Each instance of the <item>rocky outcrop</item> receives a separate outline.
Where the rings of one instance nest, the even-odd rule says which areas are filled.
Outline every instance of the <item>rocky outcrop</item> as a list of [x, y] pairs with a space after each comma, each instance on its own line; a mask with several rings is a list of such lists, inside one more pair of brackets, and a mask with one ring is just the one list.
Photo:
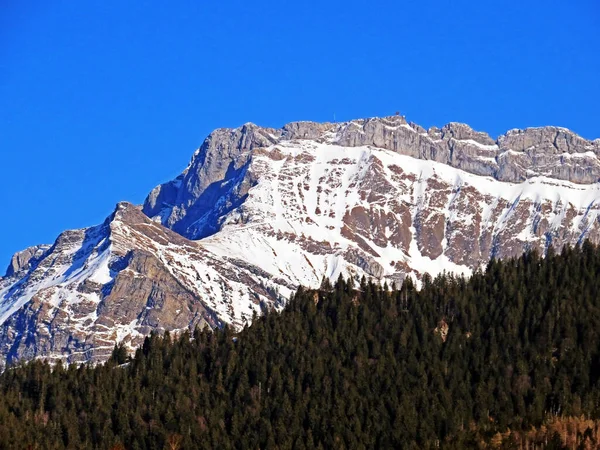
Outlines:
[[[260, 128], [252, 124], [247, 124], [235, 130], [219, 129], [211, 133], [200, 148], [195, 153], [189, 166], [176, 180], [159, 186], [152, 191], [144, 203], [144, 213], [151, 217], [159, 217], [166, 226], [186, 236], [197, 239], [218, 230], [217, 216], [207, 214], [213, 211], [217, 201], [221, 202], [218, 215], [223, 215], [237, 206], [252, 184], [251, 178], [245, 180], [247, 163], [253, 149], [261, 147], [267, 147], [276, 142], [283, 132]], [[234, 182], [241, 178], [244, 183]], [[231, 181], [226, 184], [223, 180]]]
[[552, 178], [583, 184], [594, 183], [600, 181], [600, 162], [597, 158], [600, 154], [600, 140], [588, 141], [566, 129], [554, 127], [544, 127], [521, 130], [512, 130], [498, 138], [499, 154], [499, 166], [498, 179], [505, 181], [521, 181], [532, 176], [542, 175]]
[[67, 231], [61, 234], [35, 265], [31, 265], [0, 281], [0, 368], [6, 363], [37, 357], [59, 358], [68, 362], [101, 361], [107, 358], [116, 342], [122, 342], [133, 350], [152, 330], [176, 332], [197, 327], [215, 328], [227, 322], [238, 328], [264, 307], [273, 307], [281, 302], [281, 295], [289, 295], [289, 288], [269, 279], [269, 275], [247, 263], [240, 264], [212, 256], [195, 243], [152, 221], [135, 206], [121, 202], [103, 224], [88, 229]]
[[554, 127], [532, 128], [524, 130], [512, 130], [501, 136], [495, 141], [486, 134], [472, 130], [468, 125], [452, 122], [441, 129], [433, 128], [426, 132], [420, 127], [413, 125], [407, 125], [402, 117], [390, 117], [381, 119], [370, 119], [350, 122], [340, 127], [335, 142], [340, 145], [352, 147], [366, 145], [392, 150], [416, 158], [438, 161], [474, 174], [494, 177], [501, 181], [520, 182], [528, 178], [540, 175], [582, 184], [594, 183], [600, 179], [600, 140], [588, 141], [565, 129]]
[[51, 246], [45, 245], [37, 245], [16, 253], [13, 256], [6, 271], [6, 277], [9, 277], [23, 270], [27, 270], [33, 263], [34, 265]]
[[117, 323], [136, 323], [136, 329], [143, 336], [157, 329], [169, 330], [201, 328], [207, 327], [214, 328], [219, 320], [197, 298], [194, 292], [187, 290], [159, 259], [149, 252], [142, 250], [132, 250], [125, 258], [126, 269], [119, 272], [111, 286], [107, 286], [107, 293], [97, 307], [98, 324], [111, 328]]

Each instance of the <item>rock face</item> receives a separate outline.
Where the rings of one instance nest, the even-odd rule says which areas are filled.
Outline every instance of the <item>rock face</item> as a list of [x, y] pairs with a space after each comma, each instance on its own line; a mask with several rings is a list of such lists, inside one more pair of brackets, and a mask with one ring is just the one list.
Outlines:
[[[173, 331], [222, 325], [222, 317], [235, 326], [242, 326], [255, 312], [260, 312], [261, 303], [273, 305], [283, 300], [276, 291], [276, 284], [257, 269], [245, 264], [241, 268], [221, 258], [217, 261], [197, 244], [152, 221], [135, 206], [122, 202], [103, 224], [93, 228], [63, 232], [40, 260], [0, 280], [0, 351], [3, 356], [3, 363], [40, 356], [65, 359], [69, 362], [102, 361], [110, 355], [115, 342], [124, 342], [134, 349], [151, 330]], [[291, 291], [282, 286], [284, 294], [288, 296]]]
[[179, 177], [156, 188], [149, 194], [142, 208], [122, 202], [99, 227], [63, 232], [53, 245], [28, 249], [14, 256], [5, 277], [0, 279], [0, 355], [5, 362], [34, 357], [60, 358], [70, 361], [97, 361], [105, 359], [117, 340], [134, 347], [153, 329], [178, 331], [195, 327], [242, 326], [266, 308], [280, 308], [299, 285], [318, 286], [323, 277], [364, 276], [398, 284], [409, 274], [419, 283], [425, 272], [434, 275], [445, 270], [467, 275], [486, 264], [490, 257], [511, 257], [533, 247], [542, 252], [587, 238], [600, 243], [600, 183], [600, 140], [588, 141], [567, 130], [553, 127], [513, 130], [495, 140], [460, 123], [427, 130], [396, 116], [378, 119], [363, 119], [339, 124], [295, 122], [276, 130], [248, 124], [235, 129], [217, 129], [208, 137]]
[[[250, 187], [252, 180], [245, 180], [248, 164], [253, 150], [260, 147], [264, 148], [274, 144], [277, 140], [272, 134], [276, 130], [262, 129], [252, 124], [247, 124], [235, 130], [220, 129], [213, 132], [195, 154], [189, 167], [175, 180], [157, 187], [149, 195], [144, 206], [144, 212], [151, 217], [159, 216], [164, 224], [183, 235], [195, 238], [203, 237], [218, 230], [218, 219], [239, 205], [239, 199], [244, 197]], [[246, 183], [238, 183], [243, 179]], [[218, 209], [214, 206], [219, 202]]]
[[9, 277], [20, 271], [29, 267], [42, 257], [42, 255], [51, 247], [48, 245], [37, 245], [18, 252], [12, 257], [6, 272], [5, 276]]
[[[255, 148], [266, 148], [277, 143], [305, 140], [348, 147], [371, 146], [419, 159], [440, 162], [476, 175], [490, 176], [500, 181], [518, 183], [531, 178], [542, 176], [584, 184], [596, 183], [600, 178], [600, 139], [588, 141], [563, 128], [549, 127], [510, 131], [495, 141], [485, 133], [474, 131], [467, 124], [451, 123], [440, 129], [433, 127], [427, 131], [416, 124], [409, 124], [400, 115], [385, 118], [365, 119], [338, 124], [303, 122], [291, 123], [278, 130], [258, 127], [250, 123], [234, 130], [222, 129], [214, 131], [195, 154], [188, 168], [176, 179], [155, 188], [144, 203], [144, 212], [151, 217], [159, 217], [163, 224], [183, 235], [197, 240], [220, 230], [219, 220], [238, 206], [256, 180], [248, 176], [248, 165]], [[212, 208], [217, 200], [222, 202], [218, 209]], [[243, 180], [242, 184], [236, 182], [237, 178]]]

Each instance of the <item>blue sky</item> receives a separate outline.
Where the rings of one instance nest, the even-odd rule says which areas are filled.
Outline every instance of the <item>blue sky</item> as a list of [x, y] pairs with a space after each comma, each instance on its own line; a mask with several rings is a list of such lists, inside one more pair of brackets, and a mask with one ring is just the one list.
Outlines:
[[511, 128], [552, 124], [568, 127], [588, 138], [600, 137], [600, 4], [595, 0], [532, 0], [491, 2], [426, 0], [418, 2], [380, 1], [210, 1], [144, 2], [55, 0], [51, 2], [6, 0], [0, 6], [0, 182], [3, 217], [0, 224], [0, 273], [13, 252], [37, 243], [52, 243], [61, 230], [99, 224], [120, 199], [140, 203], [153, 186], [177, 175], [187, 164], [193, 152], [212, 129], [249, 122], [276, 127], [293, 120], [325, 121], [389, 115], [399, 110], [409, 119], [427, 127], [454, 121], [464, 121], [495, 136]]

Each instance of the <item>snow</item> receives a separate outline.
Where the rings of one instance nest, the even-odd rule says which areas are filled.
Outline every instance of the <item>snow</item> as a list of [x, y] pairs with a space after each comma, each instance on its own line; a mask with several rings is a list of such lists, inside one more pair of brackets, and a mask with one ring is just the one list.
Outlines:
[[9, 317], [26, 304], [36, 295], [53, 309], [60, 308], [67, 312], [76, 326], [83, 320], [72, 317], [70, 307], [86, 301], [97, 305], [100, 301], [98, 294], [81, 292], [76, 288], [86, 280], [102, 285], [111, 282], [114, 276], [109, 267], [113, 251], [108, 235], [108, 228], [104, 225], [62, 233], [57, 240], [53, 248], [39, 264], [15, 283], [0, 289], [0, 324], [4, 323]]
[[[62, 305], [69, 305], [81, 302], [83, 298], [98, 303], [100, 298], [95, 294], [86, 294], [77, 291], [75, 287], [87, 279], [100, 284], [105, 284], [111, 281], [113, 277], [108, 266], [111, 256], [111, 248], [103, 237], [98, 238], [92, 235], [101, 232], [101, 227], [90, 228], [92, 237], [88, 240], [83, 240], [60, 250], [63, 256], [71, 256], [64, 262], [52, 261], [49, 267], [42, 265], [15, 283], [0, 289], [0, 325], [6, 321], [9, 317], [26, 304], [36, 295], [45, 295], [50, 306], [56, 308]], [[40, 276], [40, 274], [47, 275], [53, 274], [53, 276]]]
[[[470, 223], [474, 217], [451, 206], [462, 189], [469, 186], [481, 193], [486, 200], [479, 203], [483, 227], [493, 227], [497, 233], [510, 221], [518, 204], [524, 200], [560, 202], [551, 220], [551, 228], [555, 229], [562, 224], [569, 204], [578, 209], [586, 208], [600, 198], [600, 187], [596, 185], [582, 185], [544, 177], [534, 177], [522, 183], [505, 183], [490, 177], [478, 176], [434, 161], [417, 159], [390, 151], [367, 146], [349, 148], [326, 143], [299, 142], [280, 144], [276, 147], [288, 157], [284, 160], [271, 161], [267, 153], [255, 158], [253, 164], [263, 170], [259, 183], [251, 190], [244, 208], [254, 211], [250, 221], [242, 226], [234, 220], [226, 223], [220, 233], [201, 241], [201, 245], [214, 254], [241, 259], [277, 276], [285, 277], [295, 284], [317, 286], [323, 274], [335, 280], [341, 271], [349, 268], [342, 255], [344, 251], [357, 245], [341, 234], [345, 216], [355, 207], [378, 208], [389, 211], [389, 199], [370, 203], [361, 200], [362, 181], [377, 160], [382, 162], [385, 176], [391, 178], [391, 167], [400, 167], [404, 173], [413, 174], [416, 178], [412, 195], [401, 194], [397, 197], [413, 205], [413, 219], [417, 211], [427, 209], [428, 180], [435, 178], [455, 187], [446, 207], [449, 220]], [[394, 274], [394, 261], [403, 261], [418, 272], [435, 275], [445, 271], [468, 275], [472, 270], [451, 261], [445, 253], [433, 260], [421, 254], [416, 243], [416, 230], [411, 226], [412, 237], [408, 254], [395, 247], [381, 248], [362, 236], [378, 256], [373, 259], [383, 267], [387, 276]], [[289, 233], [310, 240], [330, 250], [326, 255], [308, 253], [294, 240], [274, 238], [277, 232]], [[498, 223], [490, 223], [491, 216], [499, 203], [506, 203]], [[519, 237], [525, 240], [531, 239], [531, 226], [527, 226]], [[296, 159], [304, 152], [314, 157], [298, 160], [311, 163], [295, 163]], [[478, 144], [491, 150], [498, 147]], [[446, 237], [443, 242], [444, 250], [447, 243]]]
[[587, 152], [579, 153], [570, 153], [564, 152], [561, 154], [561, 158], [568, 159], [574, 158], [579, 159], [583, 159], [588, 158], [597, 159], [597, 158], [596, 154], [592, 151], [585, 151]]
[[[250, 169], [258, 180], [241, 206], [227, 214], [220, 232], [196, 242], [170, 239], [160, 224], [150, 221], [134, 228], [116, 218], [111, 224], [68, 233], [68, 239], [48, 254], [39, 267], [19, 280], [0, 280], [0, 325], [37, 295], [52, 308], [67, 312], [70, 327], [85, 334], [100, 329], [105, 339], [128, 340], [140, 337], [138, 319], [108, 327], [97, 323], [98, 313], [93, 307], [101, 302], [101, 294], [81, 292], [78, 287], [87, 280], [102, 286], [111, 283], [117, 274], [111, 269], [112, 262], [135, 248], [150, 251], [185, 289], [194, 294], [221, 323], [243, 326], [264, 304], [273, 306], [274, 291], [282, 299], [289, 298], [298, 285], [317, 287], [324, 275], [335, 281], [339, 275], [369, 276], [368, 269], [349, 262], [348, 254], [357, 254], [374, 267], [383, 269], [381, 281], [397, 276], [405, 264], [419, 276], [427, 272], [433, 276], [445, 271], [469, 276], [471, 268], [456, 263], [449, 257], [452, 238], [448, 225], [468, 227], [479, 215], [482, 229], [497, 235], [518, 220], [516, 240], [532, 243], [540, 238], [533, 231], [541, 213], [537, 209], [541, 204], [552, 211], [544, 214], [550, 231], [557, 231], [563, 226], [570, 211], [577, 211], [569, 230], [582, 237], [599, 216], [600, 184], [582, 185], [537, 175], [521, 183], [501, 182], [491, 177], [480, 176], [430, 160], [423, 160], [370, 146], [344, 147], [334, 144], [336, 133], [330, 132], [323, 142], [304, 140], [281, 142], [253, 155]], [[422, 222], [441, 214], [445, 221], [441, 255], [433, 260], [418, 243], [415, 220], [419, 214]], [[377, 224], [377, 231], [357, 226], [352, 232], [360, 237], [360, 244], [347, 231], [348, 221], [355, 208], [363, 208], [366, 222], [378, 214], [393, 218]], [[392, 245], [395, 224], [407, 225], [410, 241], [405, 247]], [[495, 155], [499, 147], [467, 140], [463, 141]], [[82, 303], [93, 305], [91, 312], [76, 316], [71, 309]], [[411, 224], [403, 224], [404, 216], [398, 213], [399, 206], [408, 208]], [[466, 205], [468, 192], [477, 192], [477, 200]], [[592, 151], [568, 157], [586, 158], [595, 156]], [[514, 214], [523, 210], [522, 202], [527, 202], [527, 212], [522, 218]], [[240, 178], [225, 181], [235, 185], [244, 181]], [[522, 153], [506, 150], [500, 157]], [[186, 305], [177, 308], [178, 314], [186, 314]], [[481, 159], [496, 159], [482, 151]], [[180, 177], [173, 184], [182, 187]], [[344, 126], [360, 126], [351, 122]]]
[[395, 164], [401, 167], [404, 171], [430, 178], [435, 174], [441, 179], [451, 183], [458, 178], [465, 184], [473, 187], [482, 194], [510, 201], [520, 198], [532, 200], [553, 200], [558, 197], [578, 208], [586, 207], [593, 201], [600, 198], [600, 184], [583, 185], [542, 176], [533, 177], [521, 183], [514, 183], [502, 182], [490, 177], [481, 176], [460, 170], [438, 162], [427, 160], [419, 160], [403, 155], [396, 154], [385, 150], [380, 150], [376, 155], [389, 165]]
[[494, 144], [483, 144], [472, 139], [464, 139], [460, 140], [457, 141], [461, 142], [464, 142], [473, 145], [482, 149], [495, 152], [499, 149], [498, 145]]

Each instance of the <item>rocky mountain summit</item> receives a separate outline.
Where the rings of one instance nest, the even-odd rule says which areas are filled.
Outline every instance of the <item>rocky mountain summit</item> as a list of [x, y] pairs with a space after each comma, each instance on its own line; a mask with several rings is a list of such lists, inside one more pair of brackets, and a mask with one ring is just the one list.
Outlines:
[[[467, 124], [451, 123], [440, 129], [433, 127], [427, 130], [413, 123], [409, 123], [400, 115], [385, 118], [363, 119], [338, 124], [306, 122], [293, 122], [280, 129], [262, 128], [250, 123], [234, 130], [220, 129], [213, 132], [195, 154], [189, 167], [175, 180], [159, 186], [150, 193], [144, 205], [144, 212], [153, 218], [159, 216], [165, 225], [191, 238], [203, 237], [216, 231], [213, 222], [215, 217], [207, 217], [199, 224], [197, 220], [198, 210], [205, 212], [222, 193], [217, 186], [223, 180], [244, 176], [254, 148], [269, 148], [277, 143], [304, 140], [345, 147], [369, 146], [389, 150], [418, 159], [439, 162], [476, 175], [490, 176], [500, 181], [519, 183], [531, 178], [541, 176], [583, 184], [596, 183], [600, 178], [600, 138], [590, 142], [563, 128], [549, 127], [510, 131], [495, 141], [485, 133], [474, 131]], [[244, 196], [256, 180], [248, 177], [240, 188], [238, 199]]]
[[600, 195], [600, 140], [588, 141], [563, 128], [549, 127], [512, 130], [495, 140], [458, 122], [427, 130], [398, 116], [334, 123], [294, 122], [276, 130], [250, 124], [234, 129], [218, 129], [209, 135], [180, 176], [153, 189], [141, 207], [121, 202], [101, 226], [61, 233], [53, 245], [32, 247], [16, 254], [0, 282], [0, 356], [4, 362], [40, 357], [73, 361], [97, 361], [105, 359], [117, 340], [134, 347], [152, 330], [179, 331], [195, 327], [243, 326], [264, 309], [281, 307], [299, 285], [318, 286], [323, 277], [365, 276], [400, 284], [408, 274], [419, 283], [425, 273], [434, 275], [445, 270], [468, 275], [492, 258], [514, 257], [530, 247], [543, 251], [584, 240], [600, 241], [599, 205]]

